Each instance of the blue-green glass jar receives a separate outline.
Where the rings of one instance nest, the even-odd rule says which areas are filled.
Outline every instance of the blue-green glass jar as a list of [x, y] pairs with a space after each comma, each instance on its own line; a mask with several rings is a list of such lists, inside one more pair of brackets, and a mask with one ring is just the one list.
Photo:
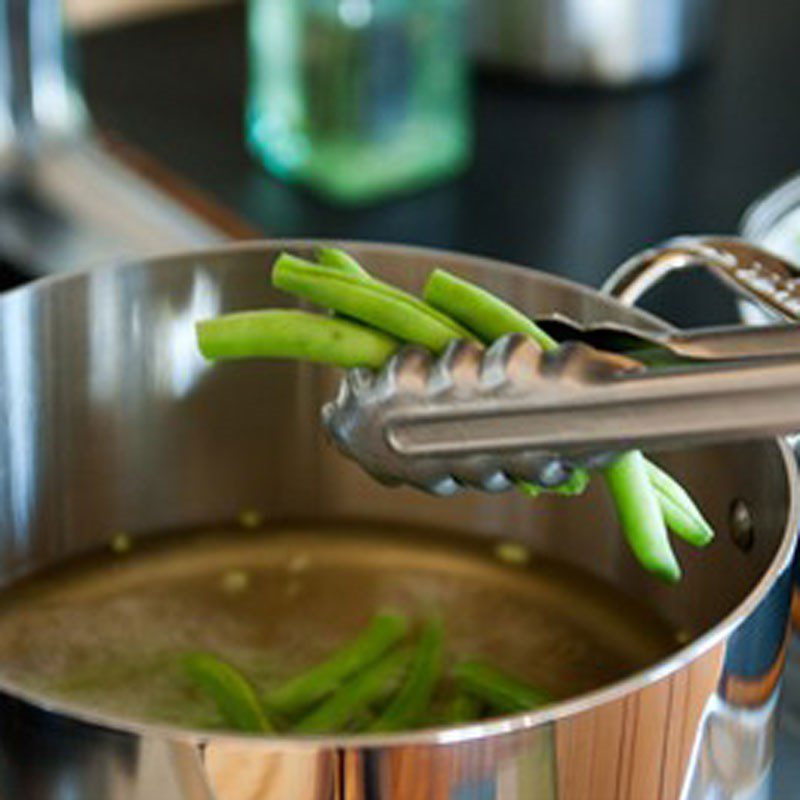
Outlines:
[[354, 205], [426, 185], [458, 172], [468, 162], [471, 146], [471, 129], [468, 104], [468, 66], [462, 35], [463, 0], [250, 0], [249, 35], [250, 67], [247, 130], [250, 147], [269, 170], [280, 177], [301, 182], [336, 201]]

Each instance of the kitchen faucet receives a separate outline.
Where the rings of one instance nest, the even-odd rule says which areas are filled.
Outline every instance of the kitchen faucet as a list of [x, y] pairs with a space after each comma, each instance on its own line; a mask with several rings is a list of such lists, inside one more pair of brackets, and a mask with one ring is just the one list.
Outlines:
[[47, 273], [95, 265], [109, 260], [208, 245], [224, 241], [226, 236], [208, 223], [196, 217], [170, 197], [122, 163], [101, 141], [94, 131], [70, 57], [71, 40], [66, 32], [60, 0], [0, 0], [0, 258], [28, 273]]

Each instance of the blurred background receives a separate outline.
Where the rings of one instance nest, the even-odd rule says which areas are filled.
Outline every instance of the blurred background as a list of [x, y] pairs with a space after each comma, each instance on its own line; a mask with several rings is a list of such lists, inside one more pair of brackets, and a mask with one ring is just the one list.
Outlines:
[[[63, 53], [53, 39], [59, 5], [55, 0], [0, 0], [9, 22], [10, 79], [24, 99], [10, 97], [0, 213], [0, 245], [6, 286], [29, 275], [97, 263], [120, 254], [158, 251], [251, 236], [310, 236], [390, 240], [446, 247], [499, 257], [597, 285], [620, 260], [646, 245], [683, 232], [734, 232], [746, 207], [800, 165], [800, 48], [800, 5], [792, 0], [646, 0], [323, 0], [213, 0], [65, 0]], [[687, 322], [720, 320], [733, 308], [724, 296], [683, 286], [654, 299], [656, 309]], [[91, 141], [92, 153], [77, 160], [64, 142]], [[58, 90], [57, 70], [65, 63], [67, 89]]]

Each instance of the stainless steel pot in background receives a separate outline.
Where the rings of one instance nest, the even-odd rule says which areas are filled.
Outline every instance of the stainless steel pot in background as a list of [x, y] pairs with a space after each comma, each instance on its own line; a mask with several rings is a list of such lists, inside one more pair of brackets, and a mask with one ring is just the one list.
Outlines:
[[223, 232], [197, 216], [125, 164], [93, 133], [71, 56], [74, 45], [64, 30], [62, 0], [0, 0], [0, 237], [0, 257], [40, 274], [71, 270], [124, 257], [137, 257], [166, 248], [185, 249], [215, 245], [230, 239]]
[[800, 173], [792, 176], [754, 201], [743, 216], [740, 225], [742, 235], [746, 238], [767, 247], [774, 252], [794, 262], [800, 261]]
[[512, 70], [527, 76], [560, 83], [617, 87], [666, 79], [707, 57], [719, 19], [718, 0], [550, 0], [473, 0], [473, 47], [479, 59], [488, 64]]
[[[0, 581], [7, 582], [107, 541], [110, 531], [148, 532], [233, 518], [244, 508], [265, 508], [269, 519], [358, 519], [431, 525], [484, 537], [513, 537], [615, 584], [636, 603], [647, 603], [694, 640], [660, 664], [609, 687], [530, 713], [455, 729], [376, 737], [256, 738], [178, 730], [80, 711], [0, 684], [0, 797], [30, 800], [405, 800], [413, 798], [600, 800], [686, 800], [764, 798], [769, 787], [775, 708], [786, 645], [791, 561], [798, 513], [795, 465], [787, 448], [775, 440], [695, 450], [672, 455], [668, 465], [690, 485], [718, 531], [717, 541], [706, 551], [680, 551], [686, 574], [680, 587], [665, 587], [641, 571], [618, 534], [613, 512], [597, 485], [584, 497], [571, 500], [471, 494], [444, 500], [378, 486], [325, 444], [318, 423], [319, 406], [335, 387], [335, 373], [308, 365], [247, 363], [210, 367], [195, 352], [194, 320], [234, 309], [291, 303], [266, 286], [265, 267], [281, 247], [305, 250], [309, 244], [276, 242], [157, 260], [42, 281], [0, 297]], [[434, 263], [458, 272], [517, 302], [532, 315], [559, 310], [582, 322], [613, 319], [653, 330], [661, 322], [572, 283], [483, 259], [410, 248], [360, 244], [350, 248], [379, 275], [414, 290]]]

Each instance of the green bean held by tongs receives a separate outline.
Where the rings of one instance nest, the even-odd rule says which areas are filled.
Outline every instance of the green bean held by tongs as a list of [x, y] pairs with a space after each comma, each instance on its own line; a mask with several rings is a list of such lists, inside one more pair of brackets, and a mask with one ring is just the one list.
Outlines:
[[652, 486], [656, 491], [664, 518], [668, 528], [693, 546], [704, 547], [714, 539], [714, 532], [687, 491], [671, 475], [645, 458], [644, 465]]
[[374, 616], [366, 628], [352, 640], [343, 645], [324, 661], [291, 678], [266, 696], [265, 703], [268, 708], [283, 716], [292, 717], [304, 711], [337, 691], [346, 680], [374, 663], [403, 639], [408, 629], [408, 622], [405, 616], [393, 613], [381, 613]]
[[[616, 507], [621, 526], [634, 554], [643, 566], [668, 582], [680, 580], [680, 570], [666, 534], [665, 523], [678, 535], [697, 546], [709, 544], [714, 533], [686, 491], [667, 474], [641, 456], [630, 452], [604, 470], [604, 477]], [[528, 335], [546, 351], [554, 350], [559, 344], [524, 314], [480, 287], [442, 270], [435, 270], [428, 279], [424, 291], [426, 301], [469, 327], [486, 343], [509, 333], [522, 333]], [[582, 483], [587, 474], [581, 470], [572, 475]]]
[[387, 732], [411, 729], [416, 726], [424, 719], [441, 674], [443, 657], [444, 631], [441, 621], [433, 618], [425, 623], [419, 636], [406, 677], [400, 689], [386, 708], [381, 713], [369, 730], [377, 732]]
[[426, 302], [468, 328], [485, 343], [490, 344], [505, 335], [512, 333], [523, 333], [532, 338], [544, 351], [558, 348], [558, 342], [524, 314], [483, 288], [441, 269], [435, 269], [427, 279], [422, 295]]
[[466, 660], [453, 666], [452, 676], [459, 688], [487, 705], [494, 711], [500, 713], [516, 713], [532, 710], [547, 704], [552, 699], [546, 691], [510, 676], [488, 663], [478, 660]]
[[346, 252], [338, 248], [322, 247], [317, 249], [316, 253], [319, 263], [325, 266], [334, 268], [348, 274], [366, 279], [373, 280], [369, 274], [359, 263], [356, 259]]
[[[333, 247], [318, 250], [319, 265], [284, 253], [276, 260], [272, 275], [274, 285], [347, 318], [310, 314], [298, 311], [245, 312], [199, 323], [197, 335], [202, 353], [208, 358], [243, 358], [255, 356], [304, 359], [348, 368], [356, 365], [379, 369], [403, 341], [418, 344], [439, 354], [452, 339], [475, 338], [487, 344], [508, 333], [520, 332], [529, 336], [545, 350], [551, 350], [559, 344], [524, 314], [480, 287], [442, 270], [434, 270], [425, 286], [424, 301], [372, 277], [352, 256]], [[640, 455], [627, 454], [603, 472], [624, 533], [636, 557], [648, 569], [668, 581], [676, 581], [680, 573], [665, 530], [665, 526], [694, 546], [703, 546], [712, 540], [714, 533], [686, 491], [674, 479]], [[561, 494], [579, 494], [588, 484], [588, 472], [577, 469], [566, 483], [554, 489]], [[520, 489], [534, 496], [543, 491], [541, 487], [520, 483]]]
[[436, 353], [442, 352], [453, 339], [474, 338], [467, 330], [414, 296], [370, 277], [364, 277], [310, 262], [285, 253], [279, 256], [272, 270], [272, 282], [275, 287], [308, 300], [335, 312], [381, 330], [401, 340], [416, 343]]
[[303, 718], [295, 725], [294, 730], [299, 733], [336, 733], [347, 727], [351, 720], [358, 718], [369, 708], [386, 700], [399, 686], [408, 667], [412, 654], [409, 649], [401, 648], [393, 651], [354, 676], [335, 691], [329, 698]]
[[681, 570], [670, 545], [668, 533], [657, 495], [649, 481], [642, 454], [638, 451], [630, 451], [617, 459], [604, 472], [608, 488], [614, 500], [622, 529], [630, 546], [639, 562], [647, 569], [668, 582], [680, 581]]
[[197, 337], [200, 350], [205, 358], [216, 360], [261, 357], [297, 359], [348, 368], [361, 366], [377, 369], [399, 348], [399, 342], [386, 334], [344, 319], [293, 310], [265, 310], [231, 314], [197, 323]]
[[255, 690], [244, 676], [232, 665], [212, 654], [199, 652], [185, 655], [182, 662], [185, 673], [197, 687], [214, 701], [220, 715], [226, 723], [236, 730], [244, 732], [261, 733], [272, 732], [273, 728]]
[[[436, 269], [431, 273], [424, 287], [423, 296], [428, 304], [468, 327], [484, 344], [489, 345], [503, 336], [512, 333], [526, 334], [544, 350], [552, 350], [558, 347], [558, 342], [522, 313], [509, 304], [482, 288], [441, 269]], [[588, 487], [589, 475], [585, 470], [575, 470], [567, 481], [552, 490], [560, 494], [569, 495], [579, 495]], [[544, 489], [536, 484], [520, 483], [517, 487], [530, 496], [538, 496]]]

